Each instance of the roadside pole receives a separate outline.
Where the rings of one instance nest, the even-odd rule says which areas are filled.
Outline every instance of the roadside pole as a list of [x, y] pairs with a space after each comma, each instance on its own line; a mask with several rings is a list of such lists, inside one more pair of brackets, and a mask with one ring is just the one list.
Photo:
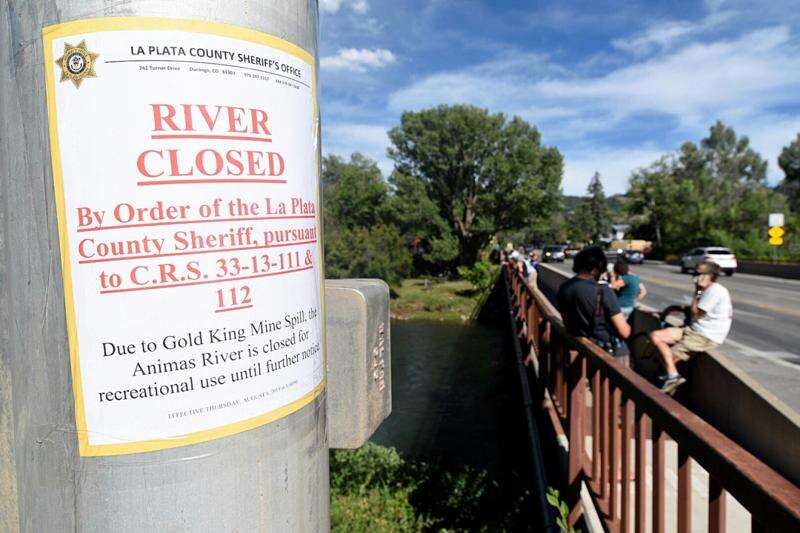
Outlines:
[[[236, 133], [272, 135], [271, 144], [251, 148], [283, 154], [263, 157], [255, 165], [276, 177], [285, 171], [289, 188], [299, 166], [307, 170], [306, 227], [320, 230], [318, 197], [319, 125], [316, 98], [318, 19], [316, 0], [136, 0], [128, 2], [11, 0], [0, 7], [0, 34], [4, 43], [0, 61], [0, 174], [3, 182], [0, 257], [2, 339], [0, 343], [0, 531], [326, 531], [329, 527], [328, 456], [324, 379], [321, 237], [298, 257], [311, 260], [309, 271], [249, 280], [254, 309], [215, 315], [213, 292], [236, 284], [180, 286], [192, 273], [162, 280], [163, 289], [112, 293], [116, 286], [89, 286], [83, 273], [98, 265], [127, 265], [128, 258], [91, 264], [104, 251], [95, 244], [115, 231], [100, 232], [90, 252], [78, 250], [76, 229], [77, 198], [93, 198], [98, 208], [113, 209], [100, 201], [130, 185], [132, 201], [117, 196], [116, 205], [165, 197], [178, 202], [185, 189], [210, 197], [252, 193], [252, 184], [147, 187], [169, 170], [168, 149], [190, 151], [195, 148], [247, 150], [230, 139], [199, 145], [197, 140], [173, 139], [168, 146], [154, 135], [171, 118], [186, 133], [193, 129], [181, 121], [191, 116], [198, 132], [208, 116], [180, 104], [231, 106], [218, 111]], [[198, 390], [198, 380], [208, 377], [197, 351], [162, 348], [171, 329], [177, 338], [200, 339], [210, 353], [209, 329], [229, 329], [278, 317], [269, 312], [289, 300], [274, 294], [289, 285], [295, 302], [317, 310], [298, 317], [306, 331], [311, 363], [297, 372], [296, 381], [312, 390], [263, 407], [256, 417], [226, 409], [189, 416], [183, 398], [193, 398], [198, 409], [240, 400], [244, 394]], [[111, 113], [104, 88], [118, 82], [117, 98], [124, 103], [152, 93], [151, 105], [174, 106], [145, 110], [139, 123], [126, 107], [100, 131], [89, 128]], [[178, 381], [192, 380], [195, 391], [154, 398], [121, 400], [124, 386]], [[298, 124], [310, 124], [305, 145], [286, 138], [281, 116], [294, 104], [280, 98], [287, 86], [298, 95]], [[59, 127], [62, 184], [55, 182], [51, 158], [53, 118]], [[135, 175], [135, 159], [127, 160], [131, 138], [142, 139], [139, 186], [125, 181]], [[151, 339], [158, 343], [158, 362], [123, 351]], [[43, 45], [43, 27], [81, 20], [82, 24], [53, 31], [50, 51]], [[158, 364], [194, 358], [198, 369], [167, 371]], [[107, 340], [112, 354], [95, 354], [105, 343], [86, 341], [100, 330], [115, 331]], [[180, 225], [197, 216], [191, 213], [168, 228], [203, 231], [214, 224]], [[241, 347], [264, 346], [277, 335], [255, 337], [249, 332]], [[134, 369], [134, 360], [158, 369], [145, 381]], [[129, 333], [119, 322], [167, 328]], [[89, 165], [79, 177], [69, 172], [77, 157]], [[88, 167], [113, 151], [104, 173]], [[215, 82], [211, 100], [196, 100], [198, 91]], [[170, 63], [178, 53], [160, 47], [185, 47], [184, 63]], [[125, 229], [127, 239], [158, 235]], [[70, 269], [63, 271], [61, 249], [71, 255]], [[186, 203], [193, 210], [202, 202], [187, 192]], [[231, 91], [219, 90], [222, 75], [229, 76]], [[133, 65], [139, 45], [148, 61]], [[218, 374], [230, 375], [236, 368], [225, 362]], [[195, 314], [181, 322], [174, 308]], [[157, 210], [143, 213], [154, 219], [169, 216]], [[208, 152], [205, 165], [216, 166], [214, 152]], [[219, 348], [235, 348], [237, 341], [226, 339]], [[128, 382], [113, 371], [128, 368]], [[257, 234], [268, 227], [250, 222]], [[131, 174], [115, 171], [123, 162]], [[269, 106], [270, 122], [259, 110]], [[295, 386], [274, 381], [275, 389]], [[87, 253], [84, 263], [75, 260], [78, 253]], [[174, 72], [159, 69], [159, 65], [176, 67]], [[246, 215], [241, 209], [227, 218]]]

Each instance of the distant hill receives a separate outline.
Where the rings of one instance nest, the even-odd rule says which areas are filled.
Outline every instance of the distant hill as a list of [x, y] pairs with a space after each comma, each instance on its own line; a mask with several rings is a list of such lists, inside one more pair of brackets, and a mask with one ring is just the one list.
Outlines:
[[[609, 207], [614, 214], [620, 214], [622, 211], [622, 206], [625, 196], [624, 194], [615, 194], [607, 198]], [[577, 196], [565, 195], [564, 198], [565, 211], [570, 212], [574, 210], [584, 197], [582, 196]]]

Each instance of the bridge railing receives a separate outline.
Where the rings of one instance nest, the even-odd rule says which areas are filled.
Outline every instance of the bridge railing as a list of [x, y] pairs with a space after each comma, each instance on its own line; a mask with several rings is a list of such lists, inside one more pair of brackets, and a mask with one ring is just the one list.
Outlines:
[[[587, 339], [569, 335], [557, 310], [537, 288], [529, 284], [514, 270], [504, 269], [504, 277], [512, 291], [520, 341], [537, 362], [539, 384], [548, 390], [557, 423], [561, 425], [569, 443], [567, 478], [571, 526], [580, 518], [579, 494], [583, 483], [587, 487], [600, 517], [609, 531], [617, 532], [645, 532], [648, 513], [652, 520], [652, 532], [657, 533], [665, 531], [665, 495], [669, 487], [665, 482], [665, 447], [668, 437], [676, 442], [678, 450], [677, 499], [678, 533], [689, 533], [692, 529], [692, 463], [696, 462], [708, 472], [708, 530], [713, 533], [726, 531], [726, 491], [735, 497], [750, 514], [752, 531], [800, 531], [800, 489], [740, 446]], [[652, 490], [647, 489], [647, 468], [652, 470]], [[647, 460], [648, 436], [652, 445], [651, 460]]]

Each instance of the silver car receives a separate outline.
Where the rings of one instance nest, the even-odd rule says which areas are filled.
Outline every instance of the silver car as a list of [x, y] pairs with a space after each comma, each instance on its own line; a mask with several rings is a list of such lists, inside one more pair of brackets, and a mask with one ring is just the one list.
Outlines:
[[688, 252], [680, 259], [681, 272], [695, 272], [698, 264], [703, 261], [710, 261], [718, 264], [723, 272], [728, 276], [732, 276], [738, 266], [736, 258], [730, 249], [722, 247], [699, 247]]

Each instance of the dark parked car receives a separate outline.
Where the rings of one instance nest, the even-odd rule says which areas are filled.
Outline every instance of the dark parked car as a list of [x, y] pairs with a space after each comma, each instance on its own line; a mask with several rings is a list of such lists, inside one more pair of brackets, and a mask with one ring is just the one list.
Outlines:
[[626, 250], [624, 253], [625, 260], [630, 264], [643, 264], [644, 260], [644, 255], [641, 251], [637, 250]]
[[612, 248], [605, 251], [606, 257], [610, 265], [620, 259], [624, 259], [628, 264], [642, 264], [644, 261], [644, 255], [641, 251], [635, 250], [630, 250], [616, 249]]
[[542, 253], [542, 260], [545, 262], [564, 262], [565, 258], [564, 246], [558, 245], [548, 245], [544, 247]]

